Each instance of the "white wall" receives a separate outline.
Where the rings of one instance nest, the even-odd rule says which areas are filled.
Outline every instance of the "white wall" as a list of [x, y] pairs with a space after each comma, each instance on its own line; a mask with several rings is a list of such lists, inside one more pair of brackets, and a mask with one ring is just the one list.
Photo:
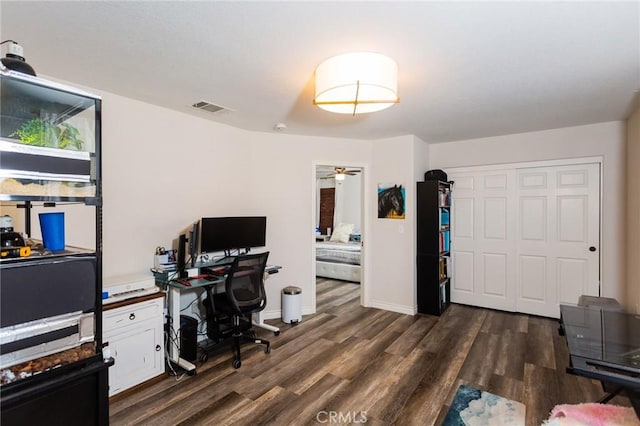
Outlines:
[[354, 231], [361, 231], [361, 219], [362, 215], [361, 210], [361, 199], [362, 183], [361, 174], [354, 175], [347, 175], [343, 181], [336, 181], [334, 227], [340, 223], [347, 223], [354, 224]]
[[430, 168], [440, 168], [497, 164], [568, 158], [603, 156], [602, 195], [602, 266], [601, 270], [602, 296], [615, 298], [624, 303], [627, 297], [625, 279], [625, 191], [625, 124], [621, 122], [609, 122], [589, 125], [510, 135], [429, 145]]
[[315, 221], [312, 212], [314, 161], [327, 159], [334, 164], [369, 163], [371, 155], [371, 141], [295, 136], [283, 134], [249, 132], [108, 93], [103, 93], [103, 189], [104, 201], [103, 218], [104, 276], [149, 272], [154, 249], [161, 245], [168, 248], [175, 245], [178, 235], [194, 221], [204, 216], [245, 215], [267, 215], [267, 246], [271, 253], [269, 262], [284, 266], [280, 273], [272, 276], [267, 283], [268, 302], [265, 317], [280, 317], [280, 289], [291, 284], [303, 288], [303, 313], [312, 312], [311, 267], [315, 239], [312, 232]]
[[640, 108], [627, 120], [627, 149], [626, 153], [627, 199], [627, 243], [626, 247], [627, 251], [627, 302], [626, 306], [629, 311], [640, 314]]
[[368, 219], [372, 222], [373, 234], [371, 239], [367, 233], [372, 262], [374, 266], [374, 276], [366, 278], [371, 285], [370, 306], [411, 314], [415, 313], [415, 210], [416, 176], [425, 171], [415, 172], [416, 154], [421, 157], [426, 151], [416, 151], [416, 138], [412, 135], [373, 141], [373, 162], [376, 166], [372, 176], [371, 188], [365, 188], [375, 194], [379, 183], [402, 184], [406, 191], [406, 204], [405, 219], [377, 219], [377, 196], [371, 198], [371, 212]]
[[[423, 181], [424, 179], [424, 174], [429, 168], [429, 144], [414, 136], [413, 146], [414, 144], [414, 158], [413, 156], [414, 163], [413, 167], [414, 175], [414, 180], [413, 189], [415, 195], [417, 192], [417, 187], [416, 182]], [[414, 265], [413, 276], [413, 280], [414, 284], [413, 288], [414, 298], [414, 312], [417, 312], [417, 267]], [[413, 238], [413, 254], [414, 260], [417, 256], [417, 238]], [[417, 237], [417, 215], [414, 215], [413, 221], [414, 233]]]

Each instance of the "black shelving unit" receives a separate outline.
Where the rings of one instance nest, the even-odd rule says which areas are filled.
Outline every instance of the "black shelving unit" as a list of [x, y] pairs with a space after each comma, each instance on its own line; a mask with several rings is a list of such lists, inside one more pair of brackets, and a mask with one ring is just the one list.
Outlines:
[[451, 229], [451, 183], [434, 180], [417, 182], [417, 257], [416, 261], [417, 273], [417, 300], [418, 312], [421, 313], [439, 316], [446, 310], [450, 303], [451, 267], [450, 253]]
[[[70, 425], [107, 425], [109, 420], [108, 399], [108, 369], [114, 360], [102, 356], [102, 208], [101, 185], [101, 98], [68, 86], [12, 71], [1, 71], [0, 76], [0, 200], [3, 216], [9, 212], [14, 219], [14, 231], [29, 233], [38, 226], [38, 212], [72, 209], [76, 215], [79, 209], [68, 205], [81, 205], [86, 211], [86, 235], [95, 232], [95, 246], [82, 248], [67, 246], [62, 250], [51, 252], [27, 241], [32, 253], [17, 254], [4, 248], [0, 263], [0, 371], [0, 425], [48, 424], [52, 423]], [[26, 128], [28, 124], [46, 129], [38, 143], [16, 134], [16, 130]], [[68, 131], [82, 141], [71, 149], [60, 135]], [[66, 228], [80, 225], [67, 219]]]

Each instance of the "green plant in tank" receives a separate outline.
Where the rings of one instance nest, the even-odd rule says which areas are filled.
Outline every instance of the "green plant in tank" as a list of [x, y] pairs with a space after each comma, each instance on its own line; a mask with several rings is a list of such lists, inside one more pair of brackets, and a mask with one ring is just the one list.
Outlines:
[[22, 143], [37, 146], [48, 146], [47, 141], [51, 136], [51, 130], [45, 121], [39, 118], [36, 118], [23, 123], [21, 127], [9, 135], [11, 137], [18, 137]]
[[67, 123], [63, 123], [55, 127], [57, 133], [58, 145], [59, 148], [65, 149], [71, 146], [72, 147], [78, 150], [82, 150], [83, 142], [79, 137], [79, 130], [75, 127]]
[[71, 124], [63, 123], [57, 125], [41, 118], [34, 118], [22, 124], [21, 127], [9, 135], [11, 137], [16, 137], [24, 144], [35, 146], [48, 147], [52, 147], [64, 149], [74, 148], [81, 151], [84, 142], [79, 137], [79, 130]]

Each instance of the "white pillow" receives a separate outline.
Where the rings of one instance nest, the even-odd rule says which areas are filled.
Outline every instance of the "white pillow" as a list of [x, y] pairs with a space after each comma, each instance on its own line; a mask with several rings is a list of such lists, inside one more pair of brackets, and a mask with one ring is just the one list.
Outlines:
[[334, 229], [330, 239], [331, 242], [340, 242], [347, 243], [349, 240], [349, 236], [352, 232], [354, 228], [354, 224], [350, 224], [340, 223]]

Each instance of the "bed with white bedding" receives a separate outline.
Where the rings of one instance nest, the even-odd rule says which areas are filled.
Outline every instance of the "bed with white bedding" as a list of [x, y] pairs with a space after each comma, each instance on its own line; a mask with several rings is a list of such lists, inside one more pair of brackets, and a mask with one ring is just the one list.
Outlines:
[[316, 276], [340, 280], [355, 282], [360, 282], [361, 278], [361, 242], [352, 243], [332, 242], [316, 242]]

